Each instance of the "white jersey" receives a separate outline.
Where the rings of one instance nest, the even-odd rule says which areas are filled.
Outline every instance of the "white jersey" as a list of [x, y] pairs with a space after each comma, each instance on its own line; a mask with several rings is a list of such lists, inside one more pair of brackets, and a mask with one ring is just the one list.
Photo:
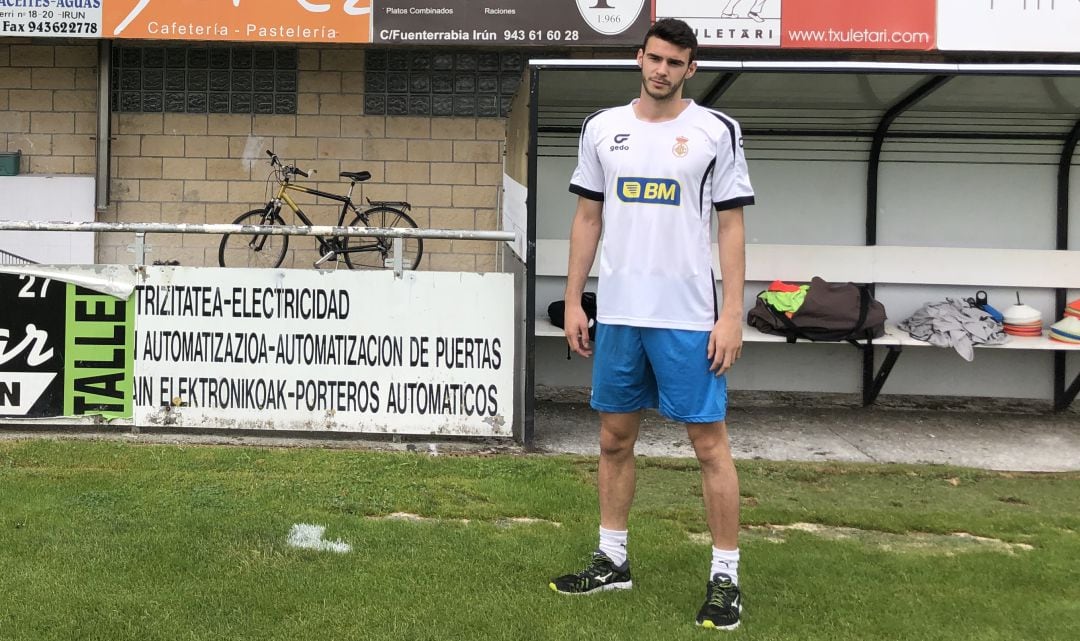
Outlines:
[[631, 104], [597, 112], [584, 121], [580, 140], [578, 165], [571, 179], [570, 191], [584, 197], [603, 202], [603, 231], [598, 290], [598, 321], [609, 324], [710, 331], [718, 316], [714, 274], [712, 270], [712, 208], [723, 210], [754, 204], [754, 195], [749, 180], [739, 124], [728, 116], [688, 101], [688, 106], [673, 120], [654, 123], [638, 120]]

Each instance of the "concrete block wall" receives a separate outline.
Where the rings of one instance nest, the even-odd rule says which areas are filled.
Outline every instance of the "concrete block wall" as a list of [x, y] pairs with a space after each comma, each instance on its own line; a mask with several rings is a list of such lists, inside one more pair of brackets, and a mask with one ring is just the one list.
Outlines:
[[[306, 184], [331, 193], [343, 193], [347, 185], [338, 176], [339, 171], [370, 171], [373, 177], [354, 196], [411, 202], [415, 219], [421, 227], [459, 229], [496, 229], [496, 207], [500, 184], [504, 124], [503, 120], [363, 116], [363, 49], [359, 47], [303, 48], [299, 52], [298, 115], [113, 114], [112, 204], [101, 220], [226, 223], [268, 199], [266, 149], [272, 149], [288, 162], [317, 171]], [[493, 243], [460, 241], [426, 241], [422, 269], [493, 271], [495, 250]], [[216, 265], [218, 237], [189, 235], [161, 247], [163, 240], [151, 237], [153, 260], [177, 260], [186, 265]], [[339, 210], [336, 202], [293, 194], [306, 213], [318, 224], [334, 224]], [[286, 266], [306, 267], [317, 259], [313, 239], [292, 240]], [[125, 262], [130, 239], [115, 238], [99, 244], [100, 262]]]
[[20, 174], [93, 174], [95, 165], [97, 118], [97, 42], [63, 41], [50, 42], [19, 38], [0, 39], [0, 150], [9, 152], [22, 151]]
[[[498, 119], [363, 116], [364, 48], [357, 46], [299, 48], [297, 115], [144, 114], [112, 113], [110, 206], [98, 215], [99, 221], [214, 223], [229, 222], [268, 199], [266, 149], [272, 149], [286, 161], [317, 172], [305, 184], [333, 193], [344, 193], [348, 185], [337, 176], [340, 171], [371, 171], [372, 178], [353, 194], [377, 200], [405, 200], [413, 204], [412, 216], [422, 228], [489, 230], [498, 229], [497, 207], [501, 184], [505, 121]], [[23, 173], [95, 173], [97, 44], [7, 39], [0, 46], [0, 132], [7, 149], [23, 149]], [[421, 269], [494, 271], [496, 242], [427, 240]], [[149, 235], [150, 260], [177, 260], [184, 265], [216, 265], [219, 237], [199, 235]], [[97, 237], [97, 263], [131, 263], [131, 234], [102, 234]], [[338, 203], [299, 194], [292, 195], [316, 224], [336, 224]], [[308, 267], [317, 259], [313, 239], [294, 238], [285, 266]]]

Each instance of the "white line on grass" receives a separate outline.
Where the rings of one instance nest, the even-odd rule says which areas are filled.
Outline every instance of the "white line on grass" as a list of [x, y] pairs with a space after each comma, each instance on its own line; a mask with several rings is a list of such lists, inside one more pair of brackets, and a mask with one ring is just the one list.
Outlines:
[[351, 551], [351, 546], [341, 540], [329, 541], [323, 539], [326, 527], [318, 525], [302, 523], [293, 525], [287, 539], [288, 546], [319, 551], [329, 551], [339, 553], [347, 553]]
[[[769, 543], [785, 543], [787, 532], [799, 532], [813, 535], [829, 541], [849, 540], [875, 546], [885, 551], [934, 553], [952, 556], [957, 553], [973, 551], [992, 551], [1012, 554], [1034, 550], [1033, 546], [1026, 543], [1008, 542], [992, 538], [978, 536], [965, 532], [955, 532], [947, 534], [938, 534], [922, 532], [895, 533], [847, 527], [828, 526], [814, 523], [794, 523], [786, 525], [775, 524], [767, 525], [744, 525], [742, 529], [745, 534], [754, 535]], [[691, 540], [700, 543], [710, 543], [712, 539], [708, 532], [687, 534]]]
[[[368, 520], [404, 521], [418, 523], [430, 522], [437, 523], [457, 523], [465, 525], [475, 522], [479, 523], [483, 521], [467, 519], [450, 519], [426, 517], [411, 513], [401, 512], [395, 512], [381, 516], [367, 516]], [[492, 523], [498, 527], [508, 527], [522, 525], [544, 524], [556, 527], [561, 527], [561, 523], [541, 519], [526, 517], [508, 517], [496, 519]]]

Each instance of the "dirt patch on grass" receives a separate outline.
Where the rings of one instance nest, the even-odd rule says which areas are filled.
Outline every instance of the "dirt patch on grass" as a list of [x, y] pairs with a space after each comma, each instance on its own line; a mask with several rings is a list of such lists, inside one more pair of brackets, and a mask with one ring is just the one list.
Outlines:
[[419, 523], [435, 523], [439, 524], [454, 523], [467, 525], [471, 523], [491, 523], [496, 526], [505, 528], [539, 524], [554, 527], [561, 527], [561, 523], [547, 520], [528, 517], [505, 517], [492, 520], [466, 519], [451, 519], [427, 517], [411, 513], [397, 512], [386, 515], [366, 517], [370, 520], [395, 521], [405, 521]]
[[[756, 539], [779, 544], [785, 543], [789, 534], [793, 532], [813, 535], [829, 541], [855, 541], [887, 551], [902, 553], [916, 553], [949, 556], [972, 552], [993, 551], [1011, 555], [1033, 550], [1033, 546], [1022, 543], [1013, 543], [963, 532], [940, 534], [913, 532], [901, 534], [855, 528], [831, 526], [809, 523], [796, 523], [784, 525], [743, 526], [744, 539]], [[696, 542], [711, 543], [711, 536], [707, 533], [689, 533], [690, 539]]]

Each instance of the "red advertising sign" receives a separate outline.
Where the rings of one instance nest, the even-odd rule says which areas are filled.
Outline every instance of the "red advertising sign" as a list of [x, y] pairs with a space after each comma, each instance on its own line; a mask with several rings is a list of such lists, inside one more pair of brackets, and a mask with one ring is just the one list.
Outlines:
[[[869, 2], [865, 0], [782, 0], [781, 46], [785, 48], [909, 50], [930, 50], [935, 48], [936, 34], [936, 0], [911, 0], [884, 2]], [[768, 0], [779, 4], [781, 0]]]
[[685, 20], [695, 30], [700, 47], [773, 47], [827, 49], [929, 50], [935, 47], [936, 0], [911, 0], [884, 2], [873, 2], [866, 0], [654, 0], [653, 13], [655, 18], [673, 17]]
[[280, 42], [318, 42], [367, 43], [371, 41], [372, 0], [186, 0], [180, 3], [173, 0], [109, 0], [103, 3], [102, 37], [113, 38]]

